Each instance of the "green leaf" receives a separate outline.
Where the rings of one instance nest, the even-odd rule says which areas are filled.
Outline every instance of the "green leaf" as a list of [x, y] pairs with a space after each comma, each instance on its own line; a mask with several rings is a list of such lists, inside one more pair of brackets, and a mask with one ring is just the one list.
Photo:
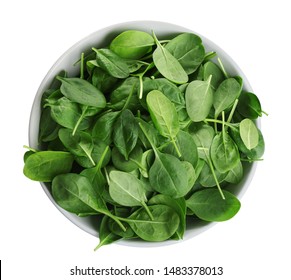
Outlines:
[[179, 62], [167, 49], [163, 47], [154, 34], [154, 38], [157, 45], [157, 47], [153, 53], [153, 59], [154, 63], [158, 70], [164, 77], [173, 82], [178, 84], [182, 84], [187, 82], [188, 80], [188, 76], [187, 74]]
[[52, 194], [57, 204], [67, 211], [74, 213], [80, 216], [93, 215], [100, 213], [108, 216], [113, 219], [119, 224], [121, 228], [125, 229], [121, 222], [109, 211], [102, 197], [96, 191], [93, 187], [89, 179], [84, 176], [78, 174], [72, 173], [57, 175], [52, 182]]
[[182, 33], [171, 40], [167, 44], [165, 48], [178, 60], [187, 74], [191, 74], [191, 73], [195, 72], [204, 59], [205, 54], [205, 50], [200, 37], [194, 34], [190, 33]]
[[123, 79], [128, 77], [130, 72], [127, 64], [125, 60], [110, 50], [108, 49], [97, 49], [93, 48], [93, 49], [96, 53], [96, 60], [98, 65], [104, 70], [109, 73], [112, 77]]
[[256, 126], [251, 119], [245, 119], [244, 120], [240, 122], [239, 129], [240, 135], [243, 142], [248, 150], [250, 150], [254, 148], [258, 145], [259, 141], [259, 135], [258, 130]]
[[155, 153], [156, 157], [154, 162], [149, 171], [149, 179], [152, 186], [157, 192], [174, 197], [175, 198], [181, 197], [186, 195], [189, 191], [192, 188], [188, 186], [188, 178], [187, 171], [181, 161], [174, 156], [168, 154], [164, 154], [156, 151]]
[[211, 160], [212, 160], [215, 167], [220, 173], [224, 173], [232, 169], [239, 162], [240, 158], [240, 157], [237, 146], [230, 136], [226, 133], [218, 133], [214, 138], [211, 147], [210, 152]]
[[179, 122], [177, 113], [175, 107], [171, 101], [161, 92], [157, 90], [152, 90], [154, 91], [149, 92], [146, 99], [148, 108], [149, 111], [154, 124], [157, 129], [162, 136], [173, 139], [179, 131]]
[[126, 109], [119, 115], [114, 124], [113, 131], [113, 141], [116, 147], [119, 151], [125, 158], [127, 161], [129, 156], [129, 155], [136, 145], [138, 138], [138, 127], [134, 116], [131, 111], [130, 111]]
[[235, 101], [239, 96], [241, 91], [241, 86], [239, 82], [234, 78], [228, 78], [221, 83], [214, 94], [213, 105], [215, 109], [215, 116], [217, 116], [223, 111], [227, 109], [232, 106]]
[[185, 98], [186, 102], [186, 109], [189, 116], [192, 121], [197, 122], [204, 120], [208, 115], [212, 106], [213, 98], [213, 93], [210, 85], [211, 79], [211, 75], [207, 81], [201, 81], [195, 80], [191, 82], [188, 86], [186, 90]]
[[211, 61], [209, 61], [205, 63], [203, 69], [203, 80], [208, 80], [208, 79], [211, 75], [211, 85], [214, 90], [216, 90], [221, 83], [225, 78], [224, 74], [223, 73], [219, 67], [213, 62]]
[[115, 201], [121, 205], [133, 207], [134, 206], [143, 206], [147, 200], [146, 196], [146, 192], [142, 182], [138, 178], [131, 174], [126, 172], [112, 170], [109, 174], [109, 191], [110, 195]]
[[78, 126], [78, 130], [83, 130], [87, 129], [90, 125], [91, 123], [89, 118], [83, 118], [81, 109], [78, 103], [70, 101], [67, 97], [63, 97], [51, 104], [47, 104], [51, 109], [51, 116], [54, 121], [60, 125], [66, 128], [72, 129], [73, 130], [80, 119], [82, 120]]
[[262, 116], [262, 111], [260, 102], [258, 98], [254, 93], [248, 92], [242, 92], [241, 96], [240, 94], [239, 102], [237, 108], [238, 112], [243, 116], [246, 118], [255, 119]]
[[96, 165], [93, 159], [92, 158], [92, 152], [94, 147], [92, 138], [90, 134], [82, 131], [77, 132], [74, 136], [72, 133], [72, 130], [63, 128], [59, 130], [59, 137], [62, 142], [64, 145], [73, 155], [83, 157], [87, 157], [91, 161], [92, 165]]
[[179, 216], [174, 209], [166, 205], [153, 205], [148, 207], [152, 214], [154, 219], [151, 220], [147, 213], [145, 209], [141, 208], [135, 212], [130, 216], [126, 220], [129, 224], [135, 233], [142, 239], [146, 241], [152, 241], [156, 242], [163, 241], [168, 239], [177, 231], [179, 224]]
[[106, 216], [105, 215], [102, 219], [99, 231], [99, 243], [95, 249], [93, 250], [95, 251], [101, 247], [112, 243], [120, 239], [121, 239], [121, 237], [111, 232], [108, 226], [109, 220], [110, 219]]
[[59, 77], [60, 76], [56, 77], [62, 82], [61, 88], [60, 89], [63, 95], [65, 96], [72, 101], [81, 104], [89, 106], [97, 107], [98, 108], [104, 108], [106, 105], [106, 100], [102, 92], [87, 81], [83, 79], [79, 78], [67, 78]]
[[110, 45], [110, 49], [118, 55], [123, 58], [132, 59], [138, 59], [142, 57], [146, 54], [151, 51], [152, 47], [155, 43], [153, 37], [149, 34], [145, 32], [136, 30], [128, 30], [123, 32], [113, 39]]
[[175, 199], [169, 196], [167, 196], [162, 194], [158, 194], [154, 196], [148, 201], [149, 205], [166, 205], [172, 208], [179, 216], [180, 221], [179, 225], [175, 234], [177, 235], [177, 239], [183, 239], [184, 233], [186, 229], [186, 202], [184, 197]]
[[211, 222], [217, 222], [229, 220], [231, 218], [236, 215], [240, 208], [240, 203], [238, 199], [233, 195], [227, 191], [223, 191], [225, 199], [222, 199], [220, 194], [218, 190], [214, 189], [207, 189], [195, 192], [186, 202], [187, 207], [191, 209], [200, 219]]
[[32, 180], [43, 182], [51, 182], [56, 175], [70, 172], [74, 158], [71, 154], [67, 152], [53, 151], [39, 151], [41, 152], [36, 152], [30, 155], [26, 158], [24, 167], [23, 172], [25, 176]]

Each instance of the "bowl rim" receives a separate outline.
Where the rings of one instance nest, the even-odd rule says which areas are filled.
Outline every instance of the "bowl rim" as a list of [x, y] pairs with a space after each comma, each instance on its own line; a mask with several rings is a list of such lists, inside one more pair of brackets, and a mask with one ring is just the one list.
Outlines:
[[[186, 32], [190, 32], [196, 34], [201, 38], [204, 45], [209, 47], [222, 57], [226, 63], [224, 65], [228, 72], [233, 72], [241, 76], [244, 82], [243, 89], [253, 92], [252, 88], [246, 76], [234, 60], [218, 45], [203, 35], [195, 31], [179, 25], [162, 21], [142, 20], [130, 21], [118, 23], [102, 28], [88, 35], [73, 45], [62, 54], [51, 67], [43, 79], [39, 86], [34, 99], [31, 110], [29, 122], [29, 146], [36, 149], [38, 145], [37, 140], [38, 132], [35, 127], [39, 128], [40, 106], [41, 96], [45, 90], [49, 87], [61, 66], [72, 53], [81, 53], [89, 44], [98, 38], [101, 33], [104, 38], [110, 33], [114, 32], [117, 34], [121, 31], [133, 28], [144, 31], [154, 30], [158, 36], [161, 32], [155, 30], [162, 30], [166, 33], [170, 34]], [[115, 242], [117, 244], [136, 247], [155, 247], [171, 245], [191, 239], [214, 226], [218, 222], [213, 222], [209, 223], [206, 223], [194, 229], [186, 229], [183, 240], [168, 240], [161, 242], [148, 242], [140, 240], [122, 240]], [[84, 226], [84, 220], [82, 220], [74, 214], [68, 212], [56, 204], [46, 184], [40, 181], [40, 183], [44, 191], [56, 208], [71, 222], [84, 231], [94, 236], [99, 237], [97, 229], [92, 227]], [[248, 172], [243, 181], [238, 189], [237, 197], [241, 199], [247, 190], [254, 176], [257, 165], [254, 161], [248, 168]], [[262, 126], [259, 118], [256, 122], [259, 129]], [[101, 44], [99, 40], [97, 44]]]

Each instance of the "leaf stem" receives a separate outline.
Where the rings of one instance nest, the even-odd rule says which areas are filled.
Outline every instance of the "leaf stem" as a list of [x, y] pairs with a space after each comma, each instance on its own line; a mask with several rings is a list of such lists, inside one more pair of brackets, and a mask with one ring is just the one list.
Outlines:
[[227, 120], [227, 123], [230, 123], [231, 121], [236, 108], [239, 101], [240, 100], [236, 99], [233, 105], [230, 113]]
[[157, 148], [153, 143], [146, 131], [142, 124], [140, 122], [138, 123], [142, 131], [149, 142], [154, 151], [155, 155], [158, 156], [158, 152], [159, 152]]
[[262, 110], [261, 112], [267, 116], [270, 115], [268, 113]]
[[83, 79], [84, 79], [84, 52], [82, 52], [81, 55], [80, 71], [80, 78]]
[[107, 145], [103, 152], [99, 161], [98, 162], [97, 166], [95, 167], [98, 169], [100, 169], [104, 160], [105, 157], [109, 149], [109, 145], [108, 147]]
[[120, 227], [123, 231], [126, 231], [126, 229], [124, 225], [122, 224], [120, 220], [121, 220], [120, 218], [112, 214], [110, 213], [112, 212], [107, 211], [109, 212], [105, 211], [107, 212], [102, 213], [106, 215], [115, 221]]
[[179, 158], [182, 156], [182, 155], [177, 145], [176, 140], [171, 137], [171, 142], [172, 142], [177, 153]]
[[223, 73], [226, 78], [229, 78], [229, 76], [225, 69], [223, 64], [220, 58], [218, 57], [217, 59], [221, 68], [221, 69]]
[[215, 173], [215, 171], [212, 163], [211, 160], [210, 156], [208, 155], [205, 148], [204, 147], [204, 152], [208, 162], [210, 169], [215, 181], [217, 187], [221, 195], [222, 199], [226, 200], [225, 199], [225, 197], [220, 186], [219, 182]]
[[23, 148], [25, 148], [29, 150], [30, 151], [34, 152], [38, 152], [39, 151], [26, 145], [23, 145]]
[[235, 125], [230, 123], [221, 121], [216, 119], [209, 119], [207, 118], [203, 121], [207, 123], [208, 122], [210, 122], [222, 124], [224, 123], [225, 125], [231, 127], [235, 127]]
[[143, 201], [141, 202], [144, 209], [145, 209], [151, 220], [154, 220], [154, 218], [146, 203]]
[[72, 135], [73, 136], [74, 136], [81, 122], [84, 118], [85, 115], [88, 108], [88, 106], [84, 106], [84, 110], [83, 108], [82, 113], [77, 122], [73, 130]]

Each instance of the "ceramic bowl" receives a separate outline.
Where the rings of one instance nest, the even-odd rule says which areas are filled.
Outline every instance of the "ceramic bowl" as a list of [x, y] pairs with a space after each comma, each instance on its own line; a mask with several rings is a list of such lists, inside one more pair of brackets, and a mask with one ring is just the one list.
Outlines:
[[[244, 81], [244, 90], [252, 91], [250, 84], [242, 71], [229, 55], [213, 42], [199, 33], [184, 27], [165, 22], [149, 21], [137, 21], [133, 22], [127, 22], [113, 25], [102, 29], [95, 32], [78, 42], [65, 52], [55, 63], [48, 72], [41, 83], [36, 94], [31, 113], [29, 129], [29, 143], [31, 147], [38, 148], [38, 138], [39, 124], [41, 109], [40, 105], [42, 93], [49, 88], [54, 78], [60, 71], [65, 70], [69, 76], [77, 75], [79, 71], [79, 66], [74, 66], [74, 62], [78, 61], [81, 53], [91, 49], [93, 45], [95, 48], [107, 46], [110, 41], [118, 34], [125, 30], [131, 29], [135, 29], [148, 32], [154, 31], [158, 38], [163, 38], [184, 32], [191, 32], [200, 36], [207, 51], [215, 51], [222, 61], [227, 72], [233, 75], [238, 75], [242, 77]], [[48, 197], [59, 210], [63, 214], [73, 223], [81, 229], [88, 233], [98, 237], [98, 232], [96, 222], [90, 217], [82, 218], [68, 212], [58, 206], [53, 199], [48, 187], [45, 183], [41, 183], [43, 189]], [[236, 186], [232, 189], [239, 199], [240, 199], [247, 189], [251, 181], [255, 171], [256, 164], [252, 164], [246, 167], [244, 178], [241, 183]], [[209, 223], [201, 222], [188, 226], [183, 240], [187, 240], [203, 232], [213, 226], [216, 223]], [[118, 244], [130, 246], [159, 246], [173, 244], [177, 242], [170, 240], [164, 242], [152, 243], [141, 241], [119, 241]]]

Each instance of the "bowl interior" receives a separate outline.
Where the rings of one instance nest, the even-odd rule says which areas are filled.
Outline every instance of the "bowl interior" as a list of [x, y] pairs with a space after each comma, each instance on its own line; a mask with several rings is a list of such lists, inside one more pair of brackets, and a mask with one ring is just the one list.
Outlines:
[[[191, 32], [200, 36], [207, 51], [215, 51], [222, 61], [227, 72], [233, 75], [238, 75], [242, 77], [244, 81], [244, 90], [252, 91], [250, 84], [242, 71], [229, 55], [224, 52], [220, 47], [208, 39], [196, 32], [180, 26], [164, 22], [150, 21], [135, 21], [122, 23], [110, 26], [97, 31], [78, 42], [63, 54], [54, 64], [45, 77], [40, 85], [35, 97], [31, 112], [29, 130], [29, 143], [31, 147], [38, 148], [38, 131], [41, 109], [40, 105], [41, 101], [41, 97], [44, 91], [49, 88], [56, 75], [63, 70], [66, 70], [69, 76], [77, 75], [79, 71], [79, 66], [74, 66], [74, 63], [79, 60], [81, 53], [90, 50], [94, 46], [95, 48], [104, 47], [118, 34], [125, 30], [132, 29], [137, 29], [143, 31], [150, 32], [154, 30], [156, 35], [160, 39], [172, 37], [182, 32]], [[98, 236], [98, 226], [96, 222], [96, 218], [89, 217], [81, 218], [64, 210], [57, 205], [52, 197], [47, 184], [41, 183], [45, 192], [54, 205], [73, 223], [83, 230], [95, 236]], [[246, 166], [244, 178], [241, 183], [231, 189], [240, 199], [244, 194], [251, 181], [255, 171], [256, 163]], [[201, 222], [190, 223], [185, 233], [184, 241], [206, 230], [216, 223], [208, 223], [200, 221]], [[155, 243], [148, 243], [144, 241], [120, 241], [119, 244], [130, 246], [158, 246], [172, 244], [177, 241], [170, 241]]]

